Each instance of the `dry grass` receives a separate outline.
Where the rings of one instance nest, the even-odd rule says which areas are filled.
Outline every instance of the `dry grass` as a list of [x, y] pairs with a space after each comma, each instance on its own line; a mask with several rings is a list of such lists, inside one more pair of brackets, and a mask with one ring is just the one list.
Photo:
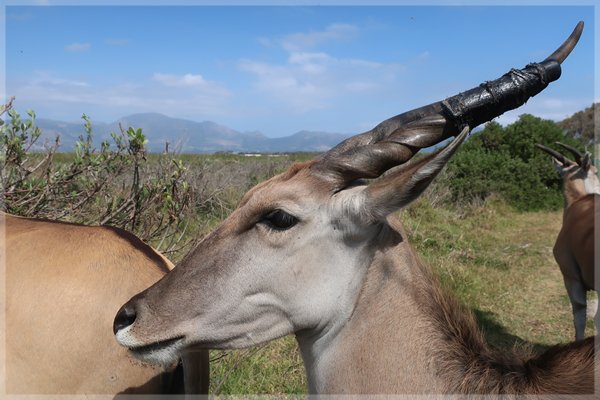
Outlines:
[[[562, 212], [546, 212], [516, 213], [499, 200], [492, 198], [482, 205], [457, 212], [446, 209], [433, 209], [421, 201], [402, 213], [409, 218], [404, 218], [411, 240], [424, 260], [438, 270], [445, 283], [449, 285], [462, 301], [474, 311], [491, 341], [499, 345], [511, 345], [515, 343], [527, 343], [540, 347], [571, 340], [574, 335], [569, 301], [564, 288], [561, 274], [552, 254], [552, 247], [562, 221]], [[589, 328], [594, 329], [590, 321]]]

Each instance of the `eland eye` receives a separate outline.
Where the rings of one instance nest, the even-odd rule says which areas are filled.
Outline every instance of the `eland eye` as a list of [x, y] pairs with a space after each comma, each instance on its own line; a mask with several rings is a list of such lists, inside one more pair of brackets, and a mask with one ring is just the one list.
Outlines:
[[295, 217], [282, 210], [277, 209], [266, 214], [260, 222], [266, 225], [270, 228], [281, 231], [289, 229], [298, 223], [299, 220]]

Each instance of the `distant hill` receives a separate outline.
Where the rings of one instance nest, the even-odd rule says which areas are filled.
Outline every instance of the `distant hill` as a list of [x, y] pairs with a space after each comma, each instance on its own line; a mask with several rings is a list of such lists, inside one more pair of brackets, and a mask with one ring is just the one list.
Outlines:
[[[97, 147], [102, 140], [110, 139], [110, 132], [119, 132], [119, 123], [125, 130], [130, 126], [142, 129], [149, 141], [147, 147], [150, 152], [162, 152], [165, 148], [165, 143], [169, 142], [169, 148], [188, 153], [209, 153], [226, 151], [237, 152], [322, 152], [331, 148], [349, 136], [344, 134], [327, 132], [301, 131], [287, 137], [270, 138], [259, 132], [249, 132], [243, 133], [211, 121], [197, 122], [189, 120], [169, 117], [158, 113], [143, 113], [130, 115], [108, 124], [92, 121], [93, 134]], [[61, 141], [60, 151], [72, 151], [80, 134], [84, 133], [83, 122], [65, 122], [39, 118], [35, 121], [43, 131], [40, 146], [45, 142], [53, 143], [56, 135], [60, 135]], [[557, 123], [567, 135], [580, 140], [585, 144], [593, 143], [593, 127], [598, 118], [594, 121], [594, 110], [595, 104]]]
[[585, 144], [592, 144], [594, 141], [594, 126], [600, 126], [600, 113], [595, 112], [596, 107], [600, 106], [600, 103], [596, 103], [583, 110], [578, 112], [558, 123], [559, 126], [564, 130], [566, 135], [572, 137], [581, 141]]
[[[56, 136], [60, 136], [60, 151], [71, 151], [74, 147], [77, 140], [84, 132], [84, 122], [69, 122], [50, 120], [51, 119], [36, 118], [36, 125], [42, 130], [42, 134], [37, 143], [39, 149], [46, 143], [53, 144]], [[102, 140], [110, 138], [110, 129], [108, 125], [104, 123], [99, 123], [93, 122], [92, 129], [94, 139], [98, 145]]]
[[[165, 148], [165, 143], [169, 141], [169, 147], [187, 153], [207, 153], [223, 151], [244, 152], [319, 152], [324, 151], [332, 147], [349, 136], [337, 133], [305, 131], [298, 132], [290, 136], [277, 138], [269, 138], [259, 132], [242, 133], [211, 121], [197, 122], [184, 119], [173, 118], [157, 113], [144, 113], [127, 116], [109, 124], [92, 121], [93, 136], [97, 146], [103, 140], [110, 139], [110, 132], [119, 132], [119, 123], [125, 129], [130, 126], [141, 128], [149, 141], [147, 147], [150, 152], [162, 152]], [[51, 120], [39, 118], [35, 121], [42, 130], [42, 137], [40, 142], [48, 141], [53, 142], [54, 138], [59, 134], [61, 141], [60, 151], [71, 151], [79, 137], [84, 131], [83, 122], [76, 123]]]

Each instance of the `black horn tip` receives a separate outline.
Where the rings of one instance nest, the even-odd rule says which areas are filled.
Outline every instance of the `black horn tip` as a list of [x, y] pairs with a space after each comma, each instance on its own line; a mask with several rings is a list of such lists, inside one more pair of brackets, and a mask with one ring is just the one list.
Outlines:
[[553, 53], [543, 61], [550, 61], [552, 60], [557, 62], [560, 64], [566, 59], [573, 49], [579, 40], [582, 33], [584, 26], [584, 21], [579, 21], [571, 34], [559, 48]]

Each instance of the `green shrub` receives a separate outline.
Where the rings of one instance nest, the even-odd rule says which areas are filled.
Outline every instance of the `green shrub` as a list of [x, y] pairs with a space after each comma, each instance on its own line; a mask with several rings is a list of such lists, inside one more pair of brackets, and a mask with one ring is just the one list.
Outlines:
[[550, 210], [558, 209], [563, 206], [562, 180], [552, 165], [550, 157], [533, 146], [537, 143], [553, 146], [556, 141], [578, 146], [576, 141], [565, 136], [562, 131], [554, 122], [523, 114], [516, 122], [504, 127], [495, 122], [488, 123], [482, 131], [472, 134], [448, 165], [448, 174], [451, 178], [449, 184], [454, 202], [483, 200], [493, 193], [499, 194], [512, 206], [521, 211]]
[[148, 142], [140, 129], [128, 128], [112, 134], [112, 142], [104, 141], [98, 150], [93, 146], [91, 120], [84, 114], [84, 132], [76, 143], [74, 154], [57, 154], [60, 141], [58, 136], [53, 144], [42, 147], [37, 144], [41, 131], [35, 124], [35, 113], [30, 110], [25, 120], [12, 108], [12, 100], [0, 109], [0, 116], [7, 115], [7, 121], [1, 120], [0, 129], [1, 161], [0, 180], [3, 191], [2, 210], [16, 215], [66, 221], [87, 224], [106, 224], [123, 228], [133, 232], [143, 240], [152, 243], [162, 251], [168, 253], [181, 247], [180, 240], [187, 224], [186, 218], [191, 208], [191, 193], [183, 163], [169, 154], [162, 155], [152, 163], [147, 162], [144, 145]]

